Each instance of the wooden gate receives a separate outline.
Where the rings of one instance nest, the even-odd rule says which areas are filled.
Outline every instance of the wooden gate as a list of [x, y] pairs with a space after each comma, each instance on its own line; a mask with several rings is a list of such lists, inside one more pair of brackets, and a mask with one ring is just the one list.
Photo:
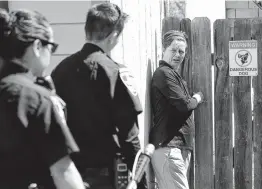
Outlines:
[[[186, 64], [182, 66], [181, 75], [186, 79], [189, 84], [191, 92], [203, 91], [205, 98], [205, 102], [197, 109], [194, 112], [196, 127], [195, 142], [196, 140], [195, 151], [194, 165], [191, 171], [191, 188], [200, 189], [258, 189], [262, 188], [262, 84], [262, 53], [260, 52], [262, 48], [262, 19], [257, 18], [253, 19], [228, 19], [216, 20], [214, 24], [214, 54], [211, 54], [211, 24], [208, 18], [196, 18], [191, 21], [186, 19], [180, 21], [175, 18], [166, 18], [163, 23], [162, 34], [171, 29], [176, 29], [185, 31], [190, 37], [189, 44], [189, 50]], [[229, 41], [244, 40], [253, 40], [258, 40], [258, 76], [254, 77], [229, 77]]]

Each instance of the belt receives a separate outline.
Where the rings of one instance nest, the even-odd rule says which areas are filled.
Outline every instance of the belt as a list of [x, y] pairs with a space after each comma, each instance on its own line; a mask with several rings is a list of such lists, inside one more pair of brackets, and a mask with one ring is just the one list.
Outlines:
[[94, 176], [92, 177], [101, 176], [109, 176], [111, 171], [110, 170], [109, 168], [86, 168], [85, 171], [85, 176]]
[[84, 175], [82, 175], [83, 180], [86, 187], [87, 188], [104, 188], [113, 189], [114, 182], [112, 172], [111, 174], [112, 169], [108, 168], [86, 168], [85, 171]]

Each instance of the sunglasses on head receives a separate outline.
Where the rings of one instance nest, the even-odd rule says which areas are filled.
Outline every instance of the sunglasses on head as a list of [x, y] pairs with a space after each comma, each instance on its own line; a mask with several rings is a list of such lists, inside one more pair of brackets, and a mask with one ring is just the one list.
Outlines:
[[30, 36], [30, 38], [37, 39], [41, 41], [42, 45], [46, 46], [46, 45], [50, 44], [52, 46], [51, 51], [51, 53], [55, 53], [55, 52], [57, 49], [59, 45], [57, 43], [51, 42], [47, 40], [42, 39], [38, 37], [34, 37]]

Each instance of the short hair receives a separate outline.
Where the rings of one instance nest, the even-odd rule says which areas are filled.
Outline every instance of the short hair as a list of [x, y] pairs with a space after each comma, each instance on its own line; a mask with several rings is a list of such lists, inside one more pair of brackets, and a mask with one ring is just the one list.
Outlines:
[[40, 13], [36, 11], [24, 10], [16, 10], [9, 13], [4, 9], [0, 9], [0, 55], [2, 57], [5, 59], [20, 58], [24, 55], [25, 51], [30, 44], [36, 39], [44, 40], [45, 41], [49, 41], [51, 37], [50, 25], [46, 18]]
[[114, 31], [118, 32], [118, 36], [123, 30], [125, 24], [129, 16], [126, 13], [122, 12], [118, 6], [112, 3], [100, 3], [102, 4], [97, 4], [95, 5], [88, 11], [86, 19], [85, 28], [86, 37], [88, 40], [92, 40], [99, 41], [103, 40], [110, 35]]
[[162, 42], [163, 48], [165, 49], [171, 45], [174, 40], [183, 41], [187, 44], [188, 37], [185, 32], [176, 30], [171, 30], [167, 32], [166, 32], [163, 37]]

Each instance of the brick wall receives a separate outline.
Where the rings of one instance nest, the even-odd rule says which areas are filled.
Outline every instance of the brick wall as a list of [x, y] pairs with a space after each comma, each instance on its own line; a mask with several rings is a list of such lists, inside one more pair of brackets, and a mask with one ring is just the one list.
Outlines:
[[262, 10], [259, 9], [252, 0], [244, 1], [240, 0], [236, 1], [230, 1], [226, 0], [225, 2], [226, 12], [226, 18], [247, 18], [262, 17]]

